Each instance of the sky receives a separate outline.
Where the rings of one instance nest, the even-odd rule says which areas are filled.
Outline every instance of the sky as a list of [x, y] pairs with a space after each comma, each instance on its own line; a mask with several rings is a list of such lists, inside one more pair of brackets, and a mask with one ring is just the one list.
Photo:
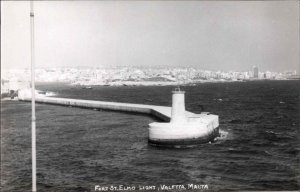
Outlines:
[[[262, 71], [268, 70], [273, 71], [296, 70], [300, 69], [299, 58], [299, 1], [145, 1], [34, 1], [35, 21], [35, 42], [36, 68], [65, 67], [91, 67], [95, 68], [124, 67], [139, 67], [143, 68], [156, 67], [191, 67], [200, 69], [245, 71], [250, 70], [255, 64]], [[30, 3], [26, 1], [1, 1], [1, 69], [18, 69], [30, 67]]]

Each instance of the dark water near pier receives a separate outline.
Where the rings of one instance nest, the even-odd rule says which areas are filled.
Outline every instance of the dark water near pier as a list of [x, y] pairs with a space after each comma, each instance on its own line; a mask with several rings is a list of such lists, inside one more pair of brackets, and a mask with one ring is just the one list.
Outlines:
[[[222, 137], [214, 143], [201, 145], [197, 148], [180, 150], [152, 148], [147, 142], [148, 132], [147, 128], [149, 123], [157, 120], [147, 116], [101, 111], [40, 104], [36, 105], [37, 115], [37, 168], [38, 190], [48, 192], [59, 191], [94, 191], [94, 185], [144, 185], [207, 184], [212, 191], [237, 190], [299, 190], [300, 171], [299, 166], [300, 138], [299, 134], [300, 116], [300, 81], [254, 81], [252, 82], [210, 83], [182, 87], [186, 92], [186, 109], [196, 113], [207, 111], [219, 115]], [[1, 101], [1, 190], [6, 192], [31, 190], [31, 145], [30, 120], [31, 114], [30, 103], [14, 101]], [[38, 85], [38, 89], [55, 92], [57, 97], [64, 97], [161, 105], [171, 105], [171, 91], [174, 87], [170, 86], [158, 87], [154, 86], [146, 87], [95, 87], [88, 89], [68, 85], [51, 83]]]

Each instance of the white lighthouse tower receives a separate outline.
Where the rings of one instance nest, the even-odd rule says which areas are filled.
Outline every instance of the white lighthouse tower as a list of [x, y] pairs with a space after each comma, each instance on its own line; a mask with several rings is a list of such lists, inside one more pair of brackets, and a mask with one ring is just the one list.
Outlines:
[[157, 146], [178, 148], [191, 147], [201, 143], [205, 143], [213, 140], [219, 135], [219, 131], [218, 127], [219, 125], [218, 116], [207, 113], [196, 114], [190, 113], [185, 110], [185, 100], [184, 96], [185, 92], [177, 88], [172, 92], [172, 102], [171, 117], [170, 122], [166, 123], [154, 122], [149, 125], [149, 140], [148, 140], [151, 145]]
[[171, 123], [182, 123], [187, 121], [187, 119], [185, 113], [185, 96], [184, 98], [185, 91], [181, 91], [180, 88], [176, 88], [173, 92], [172, 90], [172, 104], [171, 119]]

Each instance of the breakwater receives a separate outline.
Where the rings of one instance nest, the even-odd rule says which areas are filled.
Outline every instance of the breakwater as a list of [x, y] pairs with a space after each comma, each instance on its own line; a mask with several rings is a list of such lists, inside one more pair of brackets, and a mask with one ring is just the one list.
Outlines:
[[[171, 118], [171, 107], [163, 106], [150, 105], [136, 104], [129, 103], [111, 102], [102, 101], [86, 100], [79, 99], [61, 98], [54, 97], [36, 96], [36, 103], [51, 104], [75, 107], [85, 108], [98, 109], [116, 111], [135, 113], [146, 114], [151, 115], [162, 120], [162, 121], [169, 122]], [[31, 97], [24, 97], [20, 96], [18, 100], [25, 101], [31, 101]], [[195, 114], [191, 112], [186, 111], [186, 115], [189, 116], [194, 116]]]

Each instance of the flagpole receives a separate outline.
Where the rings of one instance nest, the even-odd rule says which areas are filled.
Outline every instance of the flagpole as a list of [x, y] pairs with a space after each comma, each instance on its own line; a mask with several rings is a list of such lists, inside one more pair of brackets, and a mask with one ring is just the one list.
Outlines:
[[31, 82], [32, 108], [32, 125], [31, 129], [32, 137], [32, 191], [34, 192], [38, 191], [36, 189], [36, 124], [35, 105], [35, 62], [34, 43], [34, 19], [33, 0], [31, 0], [30, 3], [30, 16], [31, 36]]

